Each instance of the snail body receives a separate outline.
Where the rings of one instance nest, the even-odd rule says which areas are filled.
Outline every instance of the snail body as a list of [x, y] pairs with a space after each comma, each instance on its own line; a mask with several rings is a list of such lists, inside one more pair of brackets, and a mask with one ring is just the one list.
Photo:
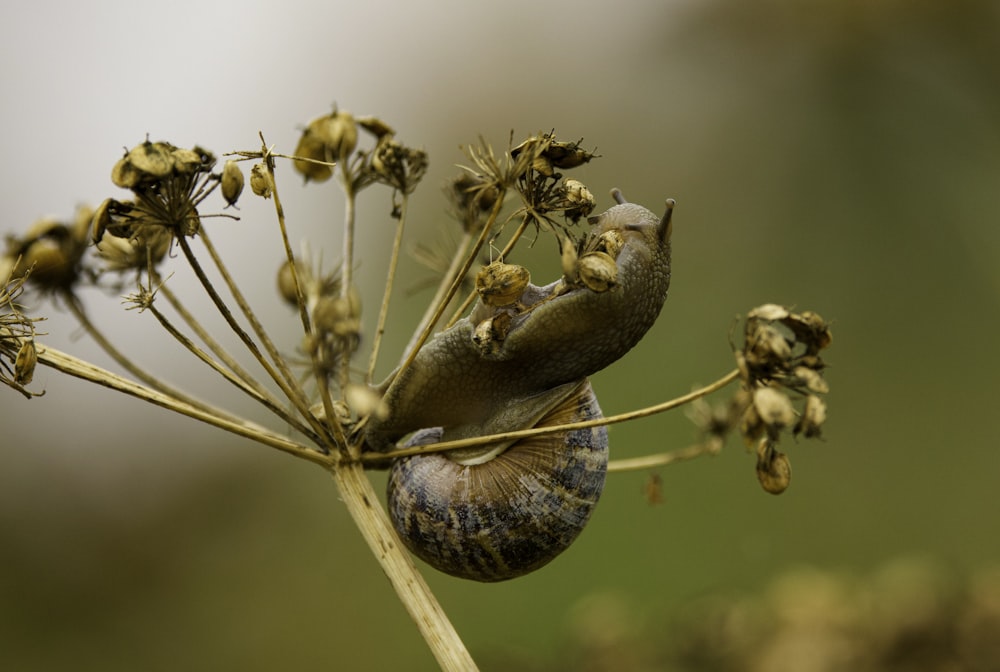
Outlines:
[[[670, 207], [661, 219], [642, 206], [625, 202], [616, 190], [617, 205], [589, 220], [592, 228], [575, 253], [596, 256], [603, 269], [597, 284], [565, 278], [541, 287], [528, 283], [515, 303], [497, 306], [480, 301], [469, 315], [427, 342], [407, 369], [392, 375], [378, 388], [389, 411], [384, 419], [371, 418], [365, 430], [366, 444], [375, 451], [390, 450], [401, 437], [421, 429], [410, 441], [424, 443], [486, 435], [538, 426], [600, 417], [600, 410], [586, 377], [608, 366], [629, 351], [654, 323], [665, 301], [670, 279]], [[389, 480], [390, 513], [403, 540], [414, 553], [442, 571], [466, 578], [495, 582], [539, 568], [567, 547], [583, 527], [602, 490], [607, 456], [607, 435], [604, 430], [588, 429], [466, 451], [396, 459]]]

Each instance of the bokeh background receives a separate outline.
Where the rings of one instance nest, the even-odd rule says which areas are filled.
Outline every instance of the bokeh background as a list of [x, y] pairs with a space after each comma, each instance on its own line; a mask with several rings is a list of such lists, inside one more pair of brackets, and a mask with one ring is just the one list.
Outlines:
[[[673, 287], [661, 320], [638, 348], [593, 381], [607, 413], [658, 403], [730, 369], [729, 333], [736, 315], [767, 301], [816, 310], [835, 323], [825, 440], [785, 444], [796, 475], [783, 496], [767, 496], [755, 481], [753, 457], [734, 441], [721, 455], [662, 469], [665, 503], [651, 507], [642, 496], [646, 474], [615, 475], [587, 531], [569, 552], [538, 573], [503, 585], [476, 585], [428, 571], [427, 577], [476, 657], [490, 669], [847, 669], [844, 647], [866, 646], [885, 613], [928, 616], [899, 646], [963, 660], [959, 669], [998, 669], [955, 623], [991, 623], [1000, 603], [1000, 460], [993, 440], [1000, 317], [1000, 9], [989, 0], [927, 1], [502, 2], [60, 2], [41, 0], [0, 9], [3, 234], [19, 231], [44, 214], [69, 219], [78, 204], [116, 195], [107, 175], [124, 148], [149, 137], [223, 151], [257, 148], [259, 130], [280, 150], [292, 151], [300, 125], [333, 105], [387, 119], [404, 141], [427, 149], [432, 167], [412, 206], [411, 243], [439, 241], [445, 203], [438, 187], [463, 159], [458, 147], [482, 136], [496, 145], [551, 127], [603, 155], [578, 173], [606, 207], [612, 185], [657, 211], [666, 196], [676, 197]], [[104, 390], [40, 369], [34, 387], [48, 392], [34, 401], [0, 389], [0, 666], [7, 670], [434, 669], [433, 660], [349, 520], [328, 477], [304, 463]], [[212, 221], [213, 237], [289, 352], [296, 344], [295, 319], [273, 297], [278, 260], [270, 205], [244, 198], [241, 222]], [[87, 295], [95, 315], [136, 356], [172, 381], [265, 422], [261, 412], [209, 377], [157, 332], [151, 316], [124, 311], [115, 298]], [[337, 261], [341, 202], [334, 188], [304, 190], [285, 168], [285, 203], [294, 232]], [[621, 458], [682, 446], [695, 439], [691, 423], [678, 413], [612, 429], [613, 453]], [[361, 279], [374, 306], [391, 229], [387, 194], [362, 198]], [[105, 364], [106, 360], [60, 310], [36, 301], [47, 343]], [[399, 292], [386, 352], [399, 353], [428, 294]], [[782, 643], [781, 624], [828, 622], [832, 614], [849, 621], [832, 646], [820, 636]], [[401, 288], [417, 288], [430, 274], [407, 259]], [[179, 272], [174, 287], [195, 296], [190, 280]], [[753, 630], [755, 646], [737, 641]]]

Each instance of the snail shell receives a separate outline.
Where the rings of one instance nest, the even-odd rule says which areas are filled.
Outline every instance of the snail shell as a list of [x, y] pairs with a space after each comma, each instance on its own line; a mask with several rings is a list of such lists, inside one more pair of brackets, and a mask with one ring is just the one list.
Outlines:
[[[417, 556], [438, 569], [456, 577], [491, 582], [518, 577], [545, 565], [574, 541], [590, 517], [604, 486], [608, 456], [607, 430], [604, 426], [523, 439], [492, 460], [477, 464], [463, 464], [441, 453], [395, 459], [388, 481], [388, 506], [390, 517], [406, 546]], [[539, 425], [562, 424], [600, 417], [600, 409], [589, 382], [585, 382], [541, 419]], [[409, 443], [416, 445], [440, 440], [441, 428], [420, 431]]]
[[[586, 377], [616, 361], [636, 344], [655, 321], [666, 298], [670, 277], [670, 207], [661, 219], [642, 206], [627, 203], [616, 190], [617, 205], [589, 220], [593, 227], [578, 251], [584, 254], [598, 250], [617, 266], [602, 274], [598, 287], [561, 280], [542, 287], [528, 283], [515, 307], [477, 304], [470, 315], [427, 342], [407, 369], [392, 376], [378, 388], [390, 413], [384, 418], [369, 418], [364, 435], [370, 450], [389, 451], [398, 439], [420, 429], [410, 443], [427, 443], [600, 417], [600, 408]], [[574, 540], [586, 523], [603, 487], [607, 458], [607, 432], [601, 427], [485, 447], [470, 452], [402, 458], [393, 463], [388, 489], [390, 516], [409, 550], [440, 570], [459, 577], [496, 582], [522, 575], [548, 563]]]

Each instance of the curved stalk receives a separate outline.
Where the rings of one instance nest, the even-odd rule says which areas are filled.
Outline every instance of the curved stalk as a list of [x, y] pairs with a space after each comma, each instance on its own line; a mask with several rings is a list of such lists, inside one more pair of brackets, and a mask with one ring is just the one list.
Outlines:
[[400, 457], [452, 450], [460, 448], [510, 441], [550, 434], [624, 422], [646, 417], [674, 409], [718, 390], [739, 378], [739, 371], [734, 369], [713, 383], [676, 398], [638, 410], [581, 422], [532, 428], [490, 435], [395, 449], [389, 452], [365, 454], [363, 460], [376, 464], [385, 464], [386, 460]]

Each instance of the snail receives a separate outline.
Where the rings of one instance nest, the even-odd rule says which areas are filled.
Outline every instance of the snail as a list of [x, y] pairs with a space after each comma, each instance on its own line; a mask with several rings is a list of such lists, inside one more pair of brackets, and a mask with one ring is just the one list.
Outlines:
[[[541, 288], [526, 281], [509, 303], [480, 301], [468, 316], [426, 342], [408, 368], [391, 375], [378, 389], [389, 411], [385, 418], [370, 417], [364, 438], [370, 450], [389, 451], [396, 441], [414, 432], [410, 446], [601, 417], [599, 405], [587, 377], [614, 362], [635, 346], [659, 316], [670, 283], [671, 200], [662, 219], [640, 205], [629, 203], [614, 189], [615, 206], [590, 220], [591, 231], [569, 256], [577, 260], [565, 277]], [[598, 427], [455, 451], [394, 459], [388, 481], [388, 509], [397, 530], [410, 551], [436, 568], [454, 576], [489, 582], [517, 577], [541, 567], [567, 548], [581, 531], [602, 492], [608, 456], [606, 429]]]

